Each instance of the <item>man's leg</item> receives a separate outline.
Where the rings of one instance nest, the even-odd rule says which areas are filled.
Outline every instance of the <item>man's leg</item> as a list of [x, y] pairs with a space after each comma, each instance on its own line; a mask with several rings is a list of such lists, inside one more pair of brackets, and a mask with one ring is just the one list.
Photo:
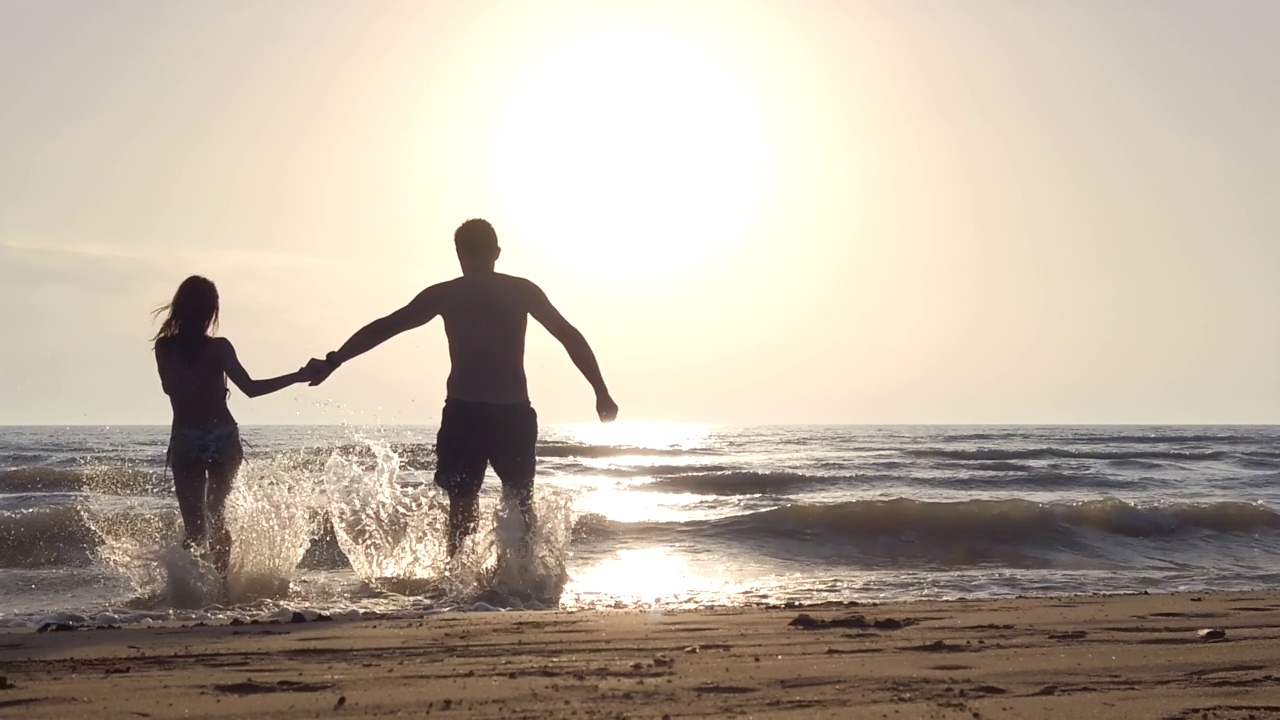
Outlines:
[[477, 527], [479, 498], [478, 488], [454, 491], [449, 491], [449, 508], [448, 555], [451, 558], [455, 556], [465, 539], [474, 533]]
[[447, 493], [449, 500], [449, 525], [447, 541], [448, 557], [454, 557], [465, 539], [476, 531], [478, 516], [479, 493], [487, 463], [482, 435], [473, 412], [469, 412], [467, 406], [451, 403], [445, 405], [436, 444], [437, 465], [435, 483]]
[[537, 414], [529, 405], [505, 409], [505, 416], [496, 425], [489, 456], [495, 472], [502, 482], [504, 503], [518, 511], [524, 521], [523, 537], [526, 542], [537, 523], [536, 511], [534, 506], [533, 489], [536, 466]]

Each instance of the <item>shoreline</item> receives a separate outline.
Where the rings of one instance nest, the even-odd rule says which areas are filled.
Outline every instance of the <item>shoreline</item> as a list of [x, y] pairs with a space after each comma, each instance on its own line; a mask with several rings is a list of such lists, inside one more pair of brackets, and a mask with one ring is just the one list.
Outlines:
[[[471, 718], [526, 717], [848, 717], [1027, 718], [1031, 717], [1280, 718], [1280, 590], [895, 602], [879, 604], [834, 603], [693, 610], [623, 610], [447, 612], [410, 619], [200, 626], [168, 623], [118, 629], [39, 633], [29, 628], [0, 628], [0, 717], [371, 717], [390, 714]], [[1224, 630], [1225, 637], [1201, 637], [1200, 630]]]

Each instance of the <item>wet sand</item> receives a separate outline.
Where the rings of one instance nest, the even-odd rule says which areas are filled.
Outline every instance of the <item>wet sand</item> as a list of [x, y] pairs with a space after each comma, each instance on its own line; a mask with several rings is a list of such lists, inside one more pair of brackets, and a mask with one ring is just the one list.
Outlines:
[[[792, 718], [1280, 718], [1280, 591], [1214, 594], [1149, 595], [653, 612], [634, 611], [446, 613], [419, 619], [57, 631], [18, 629], [0, 631], [0, 718], [331, 718], [350, 717], [539, 718], [787, 717]], [[1202, 629], [1225, 630], [1225, 637], [1200, 637]]]

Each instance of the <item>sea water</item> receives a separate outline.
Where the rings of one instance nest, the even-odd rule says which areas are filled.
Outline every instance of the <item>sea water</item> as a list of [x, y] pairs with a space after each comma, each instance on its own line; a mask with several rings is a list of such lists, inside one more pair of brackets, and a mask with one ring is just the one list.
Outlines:
[[288, 615], [297, 610], [343, 616], [408, 615], [457, 608], [689, 607], [762, 603], [1261, 588], [1280, 582], [1280, 427], [928, 427], [788, 426], [742, 428], [678, 424], [622, 424], [545, 427], [538, 443], [537, 526], [526, 544], [520, 516], [502, 507], [497, 478], [486, 478], [480, 529], [452, 560], [446, 553], [447, 500], [433, 484], [433, 427], [243, 427], [247, 456], [227, 505], [234, 542], [230, 575], [225, 581], [180, 546], [181, 528], [170, 477], [164, 468], [167, 427], [0, 427], [0, 624], [19, 625], [63, 618], [124, 622]]

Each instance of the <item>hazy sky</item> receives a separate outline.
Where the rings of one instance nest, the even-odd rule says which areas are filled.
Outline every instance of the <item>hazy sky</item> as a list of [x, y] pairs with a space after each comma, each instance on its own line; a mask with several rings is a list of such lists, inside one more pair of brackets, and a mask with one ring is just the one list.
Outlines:
[[[740, 423], [1280, 422], [1280, 1], [1087, 1], [675, 2], [78, 2], [0, 0], [0, 423], [167, 423], [170, 415], [149, 352], [153, 310], [192, 272], [215, 279], [224, 299], [222, 328], [254, 377], [288, 373], [431, 284], [457, 275], [451, 231], [470, 216], [492, 220], [504, 249], [498, 269], [535, 280], [591, 342], [625, 418]], [[438, 320], [346, 365], [318, 390], [298, 386], [252, 402], [235, 394], [232, 408], [242, 423], [436, 422], [449, 367]], [[591, 419], [591, 390], [546, 331], [531, 324], [527, 363], [533, 400], [545, 422]]]

